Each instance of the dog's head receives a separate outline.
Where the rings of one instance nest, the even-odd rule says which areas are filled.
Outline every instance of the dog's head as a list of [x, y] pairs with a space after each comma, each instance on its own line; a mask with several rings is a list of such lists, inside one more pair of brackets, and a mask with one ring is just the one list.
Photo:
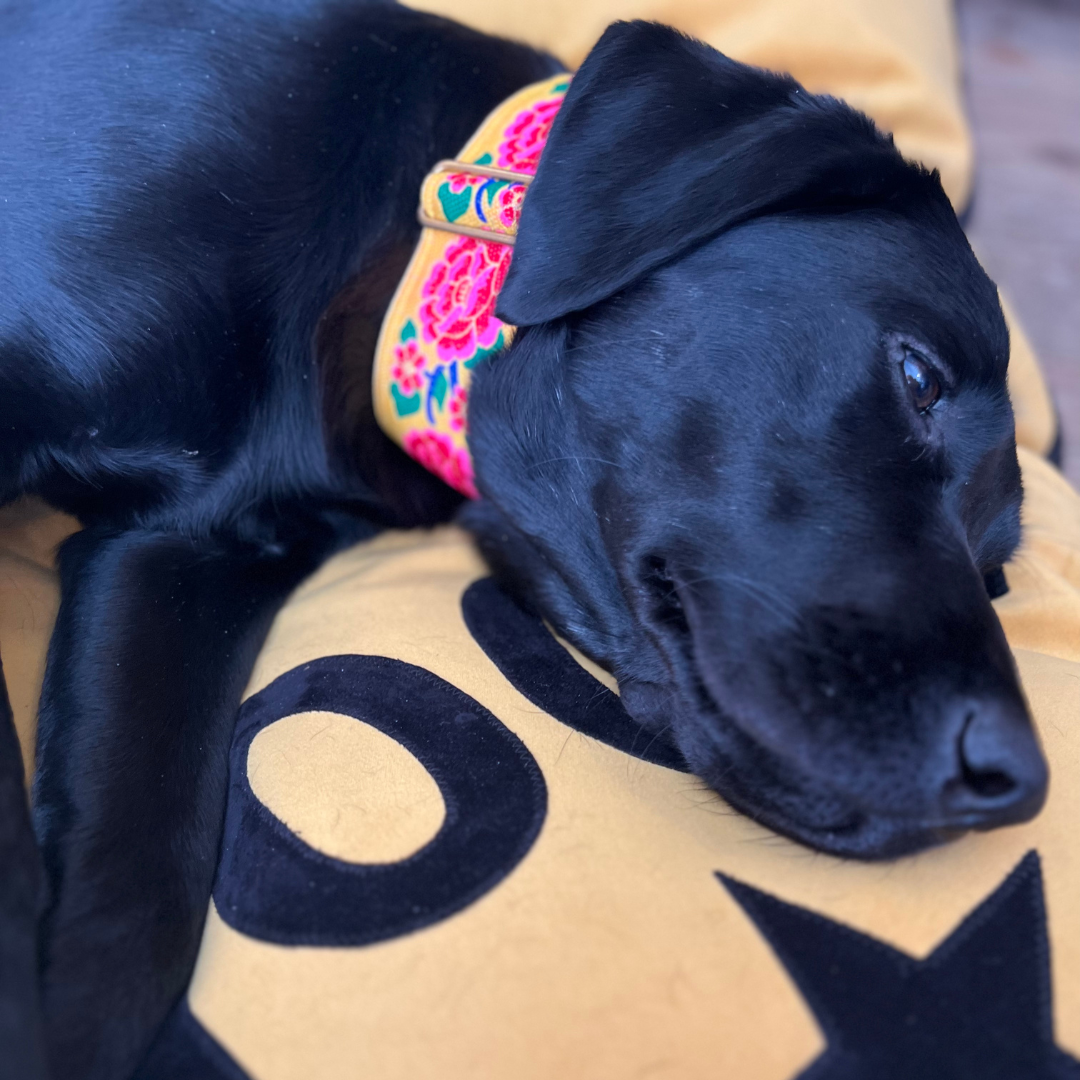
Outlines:
[[614, 670], [628, 712], [653, 729], [670, 728], [692, 767], [738, 809], [816, 848], [865, 858], [900, 854], [962, 831], [1023, 820], [1039, 810], [1047, 773], [985, 583], [1018, 544], [1021, 485], [1005, 376], [1010, 343], [994, 287], [976, 262], [936, 176], [905, 161], [869, 120], [836, 100], [809, 95], [790, 79], [744, 66], [660, 26], [634, 23], [612, 26], [575, 77], [529, 193], [499, 315], [522, 328], [510, 349], [478, 373], [469, 413], [481, 500], [467, 516], [493, 562], [569, 640]]

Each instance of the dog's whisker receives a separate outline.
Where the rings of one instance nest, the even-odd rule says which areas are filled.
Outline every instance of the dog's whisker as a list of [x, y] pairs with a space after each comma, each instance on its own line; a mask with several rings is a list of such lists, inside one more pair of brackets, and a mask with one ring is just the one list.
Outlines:
[[789, 600], [773, 588], [760, 581], [753, 580], [730, 571], [722, 571], [709, 575], [704, 575], [680, 583], [687, 587], [703, 583], [733, 586], [762, 603], [766, 608], [786, 622], [798, 622], [802, 619], [799, 609]]
[[617, 468], [627, 468], [623, 464], [599, 457], [586, 455], [565, 455], [561, 456], [553, 456], [530, 463], [528, 467], [531, 471], [548, 464], [562, 462], [593, 462], [607, 465]]

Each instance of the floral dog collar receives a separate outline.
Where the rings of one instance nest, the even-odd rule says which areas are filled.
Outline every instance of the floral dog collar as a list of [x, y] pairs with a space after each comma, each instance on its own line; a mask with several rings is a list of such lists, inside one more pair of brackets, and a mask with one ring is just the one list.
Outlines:
[[422, 184], [418, 217], [423, 227], [420, 240], [384, 318], [376, 348], [373, 371], [373, 402], [379, 426], [413, 458], [463, 495], [478, 498], [467, 440], [466, 407], [472, 368], [508, 344], [515, 328], [495, 318], [496, 300], [510, 264], [522, 202], [571, 79], [563, 74], [529, 86], [507, 99], [488, 116], [454, 161], [440, 161]]

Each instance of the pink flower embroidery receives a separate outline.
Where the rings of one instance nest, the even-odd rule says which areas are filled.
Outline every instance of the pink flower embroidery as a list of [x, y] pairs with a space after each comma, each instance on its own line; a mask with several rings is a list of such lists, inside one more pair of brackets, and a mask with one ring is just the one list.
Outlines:
[[448, 247], [444, 257], [436, 263], [422, 289], [419, 316], [425, 340], [437, 342], [438, 357], [444, 361], [471, 359], [479, 349], [493, 347], [503, 323], [494, 316], [495, 303], [510, 264], [512, 250], [508, 245], [462, 236]]
[[472, 499], [480, 498], [475, 486], [471, 460], [466, 450], [456, 448], [448, 436], [436, 432], [411, 430], [406, 433], [404, 441], [406, 451], [419, 463], [461, 493]]
[[498, 150], [498, 166], [528, 174], [535, 174], [540, 155], [546, 143], [552, 123], [563, 101], [562, 96], [539, 102], [518, 114], [504, 133], [504, 139]]
[[425, 365], [425, 357], [419, 350], [415, 339], [410, 339], [396, 346], [394, 350], [394, 361], [391, 368], [391, 376], [404, 394], [409, 395], [421, 389], [422, 385], [421, 373]]
[[467, 187], [471, 187], [477, 182], [477, 178], [469, 174], [459, 173], [451, 173], [448, 177], [449, 188], [451, 192], [457, 194], [463, 191]]
[[464, 431], [467, 426], [467, 389], [459, 384], [454, 390], [448, 404], [449, 423], [452, 429], [456, 431]]
[[495, 199], [494, 208], [497, 213], [500, 223], [507, 229], [514, 228], [519, 218], [525, 190], [524, 186], [520, 184], [512, 184], [500, 189]]

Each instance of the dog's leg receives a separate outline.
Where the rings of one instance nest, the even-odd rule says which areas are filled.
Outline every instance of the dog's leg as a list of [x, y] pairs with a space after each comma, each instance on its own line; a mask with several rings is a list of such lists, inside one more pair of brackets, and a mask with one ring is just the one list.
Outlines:
[[0, 665], [0, 1080], [44, 1080], [47, 1075], [35, 953], [36, 926], [43, 895], [44, 879], [30, 822], [21, 754]]
[[215, 868], [226, 786], [227, 754], [236, 708], [270, 620], [291, 589], [341, 541], [340, 531], [325, 525], [292, 542], [253, 544], [223, 534], [197, 539], [166, 532], [80, 532], [67, 541], [60, 555], [62, 601], [50, 649], [42, 699], [34, 814], [54, 898], [42, 929], [43, 993], [49, 1056], [56, 1076], [69, 1080], [122, 1080], [132, 1073], [156, 1028], [185, 986], [195, 960]]

